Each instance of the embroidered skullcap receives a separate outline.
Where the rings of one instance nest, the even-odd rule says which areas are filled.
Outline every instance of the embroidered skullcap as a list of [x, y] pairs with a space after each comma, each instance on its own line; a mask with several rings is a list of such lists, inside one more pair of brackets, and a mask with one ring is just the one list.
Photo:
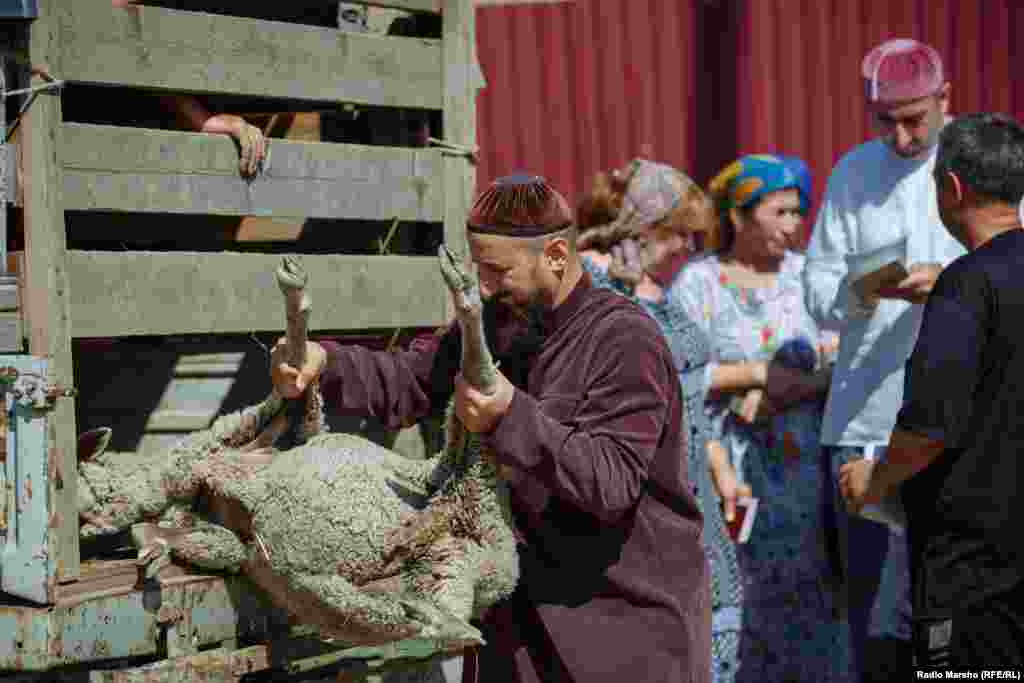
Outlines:
[[917, 99], [936, 94], [945, 83], [942, 61], [938, 53], [928, 45], [911, 39], [892, 39], [876, 47], [867, 54], [862, 63], [862, 73], [868, 102], [886, 104]]
[[800, 180], [792, 166], [775, 155], [747, 155], [728, 165], [713, 178], [709, 184], [709, 190], [720, 210], [725, 211], [732, 208], [742, 208], [751, 205], [766, 195], [776, 191], [792, 188], [800, 189]]
[[572, 211], [564, 197], [552, 187], [541, 177], [523, 173], [518, 173], [497, 179], [478, 196], [471, 209], [467, 222], [467, 228], [470, 232], [517, 237], [536, 237], [558, 232], [570, 226], [573, 221]]

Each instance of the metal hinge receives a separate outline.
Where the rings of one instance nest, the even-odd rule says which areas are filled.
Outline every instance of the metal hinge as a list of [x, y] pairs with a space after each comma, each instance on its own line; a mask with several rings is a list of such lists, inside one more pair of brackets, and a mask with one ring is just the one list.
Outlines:
[[77, 396], [78, 392], [73, 386], [66, 386], [59, 383], [52, 383], [46, 378], [36, 373], [23, 372], [9, 366], [2, 366], [0, 370], [0, 392], [10, 393], [14, 401], [24, 406], [40, 410], [51, 409], [58, 398]]

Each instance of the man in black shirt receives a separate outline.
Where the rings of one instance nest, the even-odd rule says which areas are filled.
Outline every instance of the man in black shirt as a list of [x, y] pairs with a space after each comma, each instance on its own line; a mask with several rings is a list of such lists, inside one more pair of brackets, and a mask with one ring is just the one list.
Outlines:
[[904, 400], [884, 463], [861, 461], [843, 467], [840, 483], [851, 510], [880, 501], [888, 491], [900, 484], [907, 513], [913, 579], [916, 665], [958, 668], [1024, 668], [1024, 540], [1019, 528], [1024, 522], [1024, 470], [1018, 462], [1024, 452], [1024, 347], [1019, 336], [1024, 315], [1024, 236], [1018, 211], [1024, 192], [1024, 128], [1011, 117], [979, 113], [955, 120], [942, 131], [934, 171], [940, 215], [948, 231], [970, 251], [944, 269], [928, 299], [917, 345], [907, 365]]

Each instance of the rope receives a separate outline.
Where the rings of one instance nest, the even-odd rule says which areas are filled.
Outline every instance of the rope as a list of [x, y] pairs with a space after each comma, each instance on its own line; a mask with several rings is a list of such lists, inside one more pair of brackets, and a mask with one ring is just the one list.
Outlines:
[[48, 91], [59, 91], [64, 87], [65, 82], [50, 75], [45, 69], [33, 67], [31, 71], [45, 80], [45, 84], [11, 91], [7, 91], [5, 82], [0, 75], [0, 97], [5, 100], [11, 96], [27, 94], [29, 95], [22, 105], [11, 126], [5, 135], [4, 142], [8, 142], [20, 124], [23, 117], [40, 93]]
[[477, 161], [477, 156], [479, 152], [479, 148], [475, 146], [469, 147], [428, 136], [427, 141], [429, 145], [441, 148], [443, 153], [446, 153], [451, 156], [460, 156], [468, 158], [474, 165]]

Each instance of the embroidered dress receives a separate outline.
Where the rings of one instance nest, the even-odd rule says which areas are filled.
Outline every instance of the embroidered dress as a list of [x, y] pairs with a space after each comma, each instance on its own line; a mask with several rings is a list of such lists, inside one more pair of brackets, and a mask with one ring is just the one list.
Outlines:
[[742, 591], [735, 545], [728, 536], [718, 496], [713, 486], [708, 468], [706, 444], [711, 435], [711, 426], [703, 408], [707, 395], [707, 375], [704, 369], [710, 359], [711, 348], [706, 334], [680, 306], [666, 299], [659, 303], [636, 297], [631, 290], [585, 257], [581, 259], [595, 286], [613, 290], [642, 306], [660, 326], [667, 340], [679, 370], [685, 399], [686, 418], [689, 430], [687, 461], [689, 478], [704, 519], [702, 539], [711, 569], [712, 585], [712, 683], [732, 683], [738, 668]]
[[[759, 426], [746, 425], [730, 409], [730, 396], [706, 402], [706, 412], [711, 421], [714, 436], [726, 447], [741, 480], [748, 482], [759, 501], [758, 514], [749, 542], [737, 547], [743, 578], [743, 622], [740, 638], [740, 668], [736, 681], [792, 681], [822, 683], [851, 681], [847, 626], [841, 618], [831, 582], [823, 532], [824, 484], [818, 437], [821, 423], [821, 405], [815, 401], [793, 406]], [[711, 362], [705, 370], [708, 385], [715, 364], [770, 360], [786, 341], [804, 336], [816, 348], [820, 334], [804, 305], [801, 277], [803, 257], [792, 252], [785, 257], [774, 286], [749, 290], [729, 280], [717, 256], [707, 256], [686, 264], [667, 294], [668, 303], [681, 307], [712, 341]]]

